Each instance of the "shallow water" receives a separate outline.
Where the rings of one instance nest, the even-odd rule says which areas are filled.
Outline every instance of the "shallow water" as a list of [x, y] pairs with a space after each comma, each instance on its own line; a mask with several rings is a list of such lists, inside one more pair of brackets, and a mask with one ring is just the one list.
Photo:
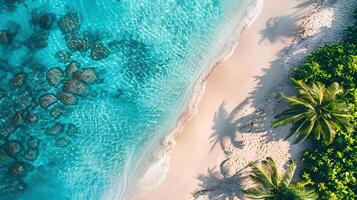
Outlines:
[[[7, 94], [2, 98], [0, 89], [0, 128], [15, 127], [9, 136], [1, 136], [2, 145], [0, 177], [0, 199], [23, 199], [30, 200], [101, 199], [107, 196], [122, 196], [134, 181], [136, 170], [145, 154], [152, 145], [158, 143], [174, 126], [177, 119], [185, 108], [194, 84], [224, 49], [228, 38], [234, 31], [247, 8], [254, 0], [159, 0], [155, 1], [149, 0], [35, 0], [12, 4], [12, 0], [0, 0], [0, 30], [11, 30], [11, 41], [1, 43], [0, 34], [0, 88]], [[78, 101], [77, 105], [65, 105], [59, 102], [47, 109], [38, 106], [39, 97], [44, 94], [60, 92], [71, 76], [65, 76], [58, 87], [50, 86], [45, 77], [48, 70], [56, 66], [64, 71], [69, 62], [75, 60], [81, 64], [80, 69], [95, 68], [99, 78], [93, 83], [86, 84], [90, 89], [89, 95], [77, 96]], [[89, 44], [84, 43], [80, 45], [102, 44], [111, 54], [97, 61], [91, 57], [92, 46], [81, 52], [69, 49], [65, 39], [70, 33], [61, 32], [58, 23], [67, 13], [77, 13], [81, 16], [80, 26], [70, 31], [81, 36], [89, 32], [98, 36]], [[29, 148], [28, 142], [31, 135], [40, 139], [39, 156], [30, 162], [24, 158]], [[75, 125], [79, 131], [72, 135], [63, 131], [55, 135], [45, 134], [46, 130], [56, 123], [63, 124], [66, 130], [71, 123]], [[19, 161], [25, 161], [33, 166], [25, 169], [28, 173], [15, 177], [10, 175], [8, 167]], [[40, 27], [38, 18], [47, 13], [51, 13], [57, 17], [48, 30]], [[32, 124], [25, 120], [15, 125], [13, 116], [18, 112], [22, 117], [29, 113], [37, 115], [38, 120]], [[5, 147], [8, 141], [16, 141], [23, 147], [19, 153], [10, 156]], [[25, 84], [16, 88], [8, 82], [18, 73], [26, 73]], [[32, 99], [32, 104], [22, 108], [15, 104], [27, 91]], [[61, 63], [54, 55], [61, 50], [71, 52], [71, 58]], [[56, 119], [49, 110], [56, 106], [63, 106], [65, 112]], [[110, 191], [118, 195], [106, 195]], [[35, 34], [37, 38], [30, 39]]]

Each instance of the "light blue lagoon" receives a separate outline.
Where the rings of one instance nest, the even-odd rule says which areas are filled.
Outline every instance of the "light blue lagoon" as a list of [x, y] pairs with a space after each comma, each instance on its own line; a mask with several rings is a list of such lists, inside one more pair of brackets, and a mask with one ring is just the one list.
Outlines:
[[195, 85], [212, 67], [217, 60], [228, 53], [239, 33], [249, 20], [245, 17], [251, 15], [256, 4], [256, 0], [41, 0], [0, 0], [0, 176], [0, 199], [47, 200], [94, 200], [108, 198], [123, 199], [139, 178], [138, 172], [152, 149], [174, 128], [179, 117], [185, 110], [194, 91]]

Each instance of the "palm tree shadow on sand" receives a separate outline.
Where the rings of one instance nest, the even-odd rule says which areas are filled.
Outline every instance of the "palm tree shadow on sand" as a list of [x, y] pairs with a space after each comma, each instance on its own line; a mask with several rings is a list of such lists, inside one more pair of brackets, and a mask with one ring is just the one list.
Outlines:
[[197, 178], [200, 182], [199, 186], [204, 189], [194, 192], [193, 195], [194, 199], [198, 199], [202, 196], [208, 197], [208, 199], [217, 200], [233, 200], [237, 197], [240, 199], [242, 196], [242, 190], [241, 192], [242, 183], [247, 179], [239, 171], [234, 175], [230, 177], [224, 177], [221, 172], [220, 172], [214, 168], [212, 169], [208, 169], [206, 175], [201, 174]]
[[304, 16], [305, 15], [300, 12], [301, 11], [310, 6], [317, 1], [315, 0], [295, 0], [301, 2], [295, 7], [294, 8], [295, 12], [289, 15], [274, 17], [273, 17], [266, 21], [265, 28], [259, 31], [259, 32], [261, 36], [261, 40], [258, 42], [261, 43], [267, 40], [270, 43], [274, 43], [278, 41], [282, 41], [285, 43], [286, 39], [295, 35], [299, 28], [296, 22]]
[[219, 107], [218, 111], [215, 113], [214, 118], [213, 120], [214, 124], [212, 127], [213, 133], [209, 136], [209, 140], [210, 138], [212, 143], [211, 152], [218, 142], [223, 151], [227, 154], [227, 149], [226, 151], [225, 146], [226, 137], [231, 142], [233, 146], [237, 148], [241, 148], [243, 147], [243, 143], [241, 141], [237, 140], [236, 134], [239, 127], [239, 120], [236, 119], [238, 112], [241, 108], [241, 106], [238, 106], [231, 111], [232, 112], [227, 111], [225, 107], [227, 103], [223, 102], [222, 103]]
[[[308, 55], [309, 51], [306, 51], [306, 42], [303, 43], [297, 44], [295, 48], [286, 47], [279, 52], [277, 56], [278, 58], [270, 63], [269, 68], [265, 69], [263, 75], [255, 78], [258, 83], [258, 85], [245, 101], [229, 112], [225, 108], [225, 103], [223, 102], [220, 106], [214, 117], [214, 125], [212, 128], [214, 131], [210, 137], [214, 143], [212, 149], [218, 142], [224, 150], [224, 141], [227, 137], [239, 143], [238, 147], [242, 147], [242, 143], [236, 140], [235, 135], [237, 131], [248, 133], [254, 132], [256, 131], [250, 129], [249, 121], [253, 116], [245, 116], [246, 119], [236, 119], [237, 115], [247, 103], [251, 103], [254, 107], [258, 107], [266, 102], [266, 99], [271, 96], [271, 92], [276, 91], [280, 91], [279, 84], [275, 84], [281, 82], [287, 85], [289, 82], [282, 72], [286, 71], [285, 66], [289, 69], [292, 62], [297, 66], [303, 64], [297, 60], [304, 60], [296, 58], [304, 58]], [[237, 172], [234, 176], [225, 177], [221, 166], [221, 171], [214, 169], [208, 169], [207, 174], [200, 174], [197, 178], [199, 182], [199, 186], [200, 190], [193, 192], [193, 198], [198, 199], [202, 196], [204, 196], [211, 200], [232, 200], [236, 197], [241, 200], [242, 195], [241, 188], [247, 177], [241, 172]], [[333, 26], [342, 26], [334, 22], [330, 27], [322, 27], [320, 32], [313, 35], [306, 39], [310, 45], [316, 48], [323, 45], [325, 43], [321, 43], [319, 38], [326, 36], [329, 32], [334, 30]], [[311, 0], [296, 0], [302, 2], [294, 9], [302, 9], [308, 7], [316, 1]], [[285, 135], [276, 135], [268, 134], [265, 142], [281, 140], [287, 136]], [[276, 41], [280, 38], [273, 38], [263, 34], [269, 32], [269, 30], [261, 30], [261, 42], [266, 40], [271, 41]], [[280, 110], [286, 107], [285, 103], [281, 101], [277, 101], [275, 109], [274, 107], [274, 113], [279, 113], [276, 109]], [[291, 17], [295, 18], [294, 23], [302, 17], [301, 15], [285, 17], [291, 19]], [[272, 87], [272, 82], [276, 90], [267, 90], [266, 87]], [[276, 79], [276, 75], [280, 73], [282, 78], [277, 80]], [[275, 20], [275, 22], [284, 22], [284, 20]], [[226, 123], [228, 128], [225, 128], [222, 124]], [[332, 2], [335, 0], [326, 0]], [[273, 26], [266, 28], [275, 28]], [[242, 129], [247, 131], [241, 131]], [[292, 25], [293, 27], [297, 25]]]

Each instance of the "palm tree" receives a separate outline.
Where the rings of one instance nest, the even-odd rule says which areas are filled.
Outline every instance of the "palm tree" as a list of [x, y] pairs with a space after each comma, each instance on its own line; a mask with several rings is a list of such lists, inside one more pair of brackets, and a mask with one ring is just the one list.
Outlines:
[[338, 83], [333, 83], [327, 87], [321, 83], [315, 83], [311, 85], [308, 85], [303, 82], [292, 79], [296, 87], [297, 96], [292, 96], [290, 97], [284, 94], [279, 94], [289, 102], [289, 109], [274, 117], [278, 120], [273, 122], [273, 128], [280, 127], [292, 123], [293, 125], [286, 139], [290, 138], [294, 134], [298, 134], [295, 144], [300, 142], [312, 134], [314, 134], [315, 139], [318, 140], [322, 139], [326, 144], [330, 144], [333, 141], [337, 131], [342, 130], [348, 132], [353, 132], [353, 125], [349, 122], [353, 120], [353, 116], [350, 114], [351, 106], [346, 104], [337, 97], [344, 94], [342, 87], [340, 87]]
[[292, 160], [288, 161], [287, 169], [283, 175], [280, 174], [273, 159], [267, 156], [266, 160], [259, 162], [253, 162], [248, 165], [252, 170], [252, 175], [249, 176], [256, 186], [242, 191], [247, 198], [254, 199], [277, 200], [313, 200], [317, 199], [318, 195], [312, 190], [308, 190], [304, 188], [307, 183], [291, 183], [296, 168], [296, 164]]

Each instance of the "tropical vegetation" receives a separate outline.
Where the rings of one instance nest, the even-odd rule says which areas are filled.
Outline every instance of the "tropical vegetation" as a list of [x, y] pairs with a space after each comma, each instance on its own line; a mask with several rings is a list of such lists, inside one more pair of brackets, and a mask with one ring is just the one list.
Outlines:
[[296, 168], [296, 164], [291, 160], [287, 163], [287, 168], [283, 174], [280, 173], [273, 159], [268, 156], [265, 160], [258, 162], [250, 163], [249, 166], [252, 170], [252, 174], [248, 176], [254, 182], [255, 186], [242, 191], [247, 198], [254, 199], [279, 200], [313, 200], [317, 199], [317, 195], [314, 191], [305, 188], [306, 183], [292, 183], [292, 179]]
[[[306, 151], [303, 155], [303, 162], [305, 169], [302, 177], [307, 180], [311, 180], [311, 183], [318, 193], [321, 199], [336, 200], [342, 199], [351, 200], [357, 199], [357, 135], [356, 131], [352, 133], [341, 129], [337, 133], [336, 139], [331, 145], [317, 144], [313, 151]], [[357, 123], [357, 114], [356, 110], [357, 100], [357, 45], [350, 43], [342, 43], [340, 44], [330, 44], [310, 54], [305, 64], [298, 68], [294, 74], [294, 78], [310, 82], [319, 81], [326, 84], [333, 82], [338, 82], [347, 93], [341, 97], [348, 103], [354, 105], [349, 112], [354, 118], [351, 122], [355, 128]], [[352, 37], [347, 40], [352, 40]]]
[[289, 108], [276, 116], [277, 120], [273, 122], [273, 128], [287, 125], [291, 123], [293, 124], [287, 137], [288, 138], [295, 134], [298, 134], [295, 144], [300, 142], [312, 134], [314, 134], [314, 138], [318, 140], [322, 139], [326, 144], [332, 143], [337, 131], [342, 130], [349, 133], [353, 131], [353, 125], [350, 123], [354, 117], [349, 113], [353, 105], [346, 105], [345, 101], [337, 97], [345, 95], [344, 94], [343, 88], [336, 82], [326, 87], [324, 84], [318, 82], [308, 85], [302, 81], [299, 81], [292, 79], [295, 85], [295, 89], [297, 96], [288, 96], [284, 94], [279, 94], [289, 102]]
[[[295, 111], [286, 111], [276, 117], [279, 119], [274, 123], [274, 127], [278, 126], [293, 123], [293, 127], [288, 136], [295, 133], [296, 124], [299, 124], [296, 118], [309, 116], [313, 119], [316, 119], [318, 110], [324, 111], [328, 119], [323, 119], [333, 123], [335, 139], [333, 140], [330, 128], [325, 128], [320, 131], [315, 129], [310, 125], [302, 128], [310, 127], [316, 139], [322, 136], [324, 142], [314, 141], [314, 149], [305, 151], [302, 158], [303, 169], [302, 178], [311, 185], [319, 195], [319, 199], [326, 200], [357, 200], [357, 133], [356, 129], [357, 125], [357, 11], [356, 9], [355, 23], [347, 30], [345, 39], [339, 43], [333, 44], [328, 44], [310, 54], [307, 58], [304, 64], [296, 68], [292, 75], [293, 81], [297, 86], [296, 97], [283, 96], [290, 104], [290, 109], [295, 108]], [[318, 92], [310, 92], [314, 90], [320, 91], [318, 88], [328, 88], [332, 86], [336, 91], [344, 89], [344, 93], [340, 92], [336, 95], [334, 100], [323, 105], [315, 102], [320, 98], [313, 97], [312, 93], [320, 93]], [[343, 121], [343, 126], [340, 120], [330, 114], [337, 112], [339, 116], [342, 109], [345, 117], [342, 117]], [[304, 137], [307, 131], [300, 131], [297, 139]], [[329, 92], [324, 92], [322, 96], [330, 95]], [[304, 113], [298, 117], [295, 112]], [[298, 100], [303, 100], [303, 102], [295, 102]], [[303, 110], [311, 114], [307, 115]], [[310, 120], [308, 124], [314, 123]], [[342, 88], [337, 89], [337, 85]], [[314, 126], [318, 124], [316, 120]], [[350, 131], [354, 126], [354, 131]], [[349, 119], [349, 125], [346, 124]], [[343, 105], [336, 106], [341, 103]], [[304, 104], [305, 108], [301, 108]]]
[[[336, 95], [336, 105], [342, 102], [347, 106], [340, 105], [344, 111], [345, 116], [347, 107], [349, 117], [345, 118], [350, 120], [348, 128], [341, 126], [336, 128], [334, 132], [336, 136], [333, 142], [330, 129], [325, 129], [319, 134], [329, 140], [322, 140], [325, 142], [315, 142], [314, 149], [304, 152], [302, 158], [304, 169], [302, 174], [302, 178], [309, 182], [318, 194], [320, 199], [325, 200], [353, 200], [357, 199], [357, 133], [356, 129], [357, 125], [357, 31], [357, 11], [356, 16], [355, 24], [346, 31], [346, 37], [344, 41], [336, 44], [328, 44], [321, 48], [311, 53], [304, 64], [296, 69], [292, 75], [295, 83], [300, 83], [304, 82], [308, 86], [317, 87], [322, 84], [335, 87], [338, 85], [346, 92]], [[278, 122], [275, 122], [275, 127], [284, 121], [283, 116], [278, 116]], [[341, 122], [332, 117], [328, 120], [333, 124], [337, 124]], [[313, 106], [315, 111], [322, 108], [315, 104]], [[318, 131], [314, 130], [315, 138], [318, 139]], [[297, 96], [301, 95], [301, 91], [297, 91]], [[332, 116], [329, 108], [327, 113]], [[300, 85], [297, 90], [302, 90]], [[354, 131], [349, 132], [354, 126]]]

